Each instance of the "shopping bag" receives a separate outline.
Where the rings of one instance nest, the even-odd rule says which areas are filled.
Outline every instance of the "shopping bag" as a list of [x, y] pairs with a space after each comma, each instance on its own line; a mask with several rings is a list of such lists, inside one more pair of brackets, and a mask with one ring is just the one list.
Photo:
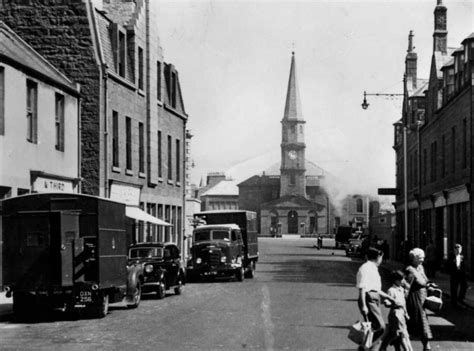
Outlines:
[[433, 288], [429, 287], [427, 291], [427, 296], [424, 303], [424, 308], [428, 309], [434, 312], [437, 312], [441, 310], [443, 304], [442, 297], [442, 290], [440, 289]]
[[[350, 327], [348, 338], [358, 345], [365, 345], [363, 344], [367, 341], [369, 333], [372, 333], [372, 337], [373, 339], [373, 335], [370, 322], [358, 321]], [[372, 343], [372, 340], [370, 340], [370, 343]]]
[[372, 347], [373, 341], [373, 335], [374, 335], [373, 331], [370, 326], [370, 328], [369, 328], [364, 341], [362, 345], [360, 345], [364, 347], [364, 349], [369, 349]]

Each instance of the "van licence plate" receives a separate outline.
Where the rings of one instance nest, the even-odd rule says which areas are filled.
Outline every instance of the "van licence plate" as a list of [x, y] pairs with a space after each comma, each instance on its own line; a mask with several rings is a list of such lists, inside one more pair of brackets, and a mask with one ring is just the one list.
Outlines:
[[90, 291], [80, 291], [79, 294], [79, 302], [82, 303], [88, 303], [92, 302], [92, 292]]

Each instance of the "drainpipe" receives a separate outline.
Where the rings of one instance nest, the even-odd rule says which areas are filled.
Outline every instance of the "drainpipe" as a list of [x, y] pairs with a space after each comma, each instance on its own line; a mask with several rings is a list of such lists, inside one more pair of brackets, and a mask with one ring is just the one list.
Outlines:
[[82, 180], [81, 176], [82, 172], [81, 166], [82, 160], [82, 153], [81, 142], [82, 136], [81, 115], [81, 99], [79, 96], [77, 99], [77, 119], [78, 123], [77, 138], [77, 167], [78, 165], [77, 174], [78, 183], [77, 186], [77, 193], [82, 193]]
[[103, 82], [103, 93], [104, 115], [104, 173], [104, 197], [109, 198], [108, 166], [109, 168], [108, 161], [108, 101], [107, 92], [108, 64], [102, 64]]

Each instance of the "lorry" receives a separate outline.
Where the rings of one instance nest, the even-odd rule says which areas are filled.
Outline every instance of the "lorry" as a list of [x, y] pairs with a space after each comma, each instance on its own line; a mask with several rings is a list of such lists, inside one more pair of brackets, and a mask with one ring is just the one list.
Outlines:
[[349, 241], [351, 238], [353, 230], [353, 228], [349, 226], [345, 226], [341, 225], [337, 228], [335, 239], [335, 248], [338, 249], [340, 248], [345, 249], [349, 247]]
[[40, 307], [42, 311], [58, 310], [79, 312], [79, 315], [102, 318], [108, 313], [109, 303], [124, 301], [131, 308], [138, 307], [141, 297], [141, 283], [133, 266], [127, 266], [127, 251], [131, 238], [132, 220], [126, 217], [125, 204], [98, 197], [77, 194], [55, 193], [45, 193], [27, 195], [6, 199], [0, 202], [2, 252], [3, 286], [8, 296], [13, 295], [13, 310], [21, 319]]
[[259, 256], [258, 247], [257, 217], [255, 212], [242, 210], [223, 210], [219, 211], [205, 211], [194, 214], [194, 223], [198, 224], [193, 232], [193, 242], [187, 267], [187, 278], [193, 280], [201, 277], [230, 276], [235, 276], [238, 281], [242, 281], [244, 277], [251, 278], [255, 276], [256, 265]]

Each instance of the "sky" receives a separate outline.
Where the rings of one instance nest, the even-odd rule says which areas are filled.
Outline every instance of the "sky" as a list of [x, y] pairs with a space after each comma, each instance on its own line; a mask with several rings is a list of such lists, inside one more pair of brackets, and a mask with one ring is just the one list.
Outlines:
[[[409, 31], [413, 29], [415, 51], [418, 55], [418, 78], [428, 78], [432, 52], [433, 16], [436, 0], [377, 1], [212, 1], [160, 1], [156, 3], [159, 9], [158, 27], [165, 60], [174, 64], [178, 70], [185, 107], [189, 116], [188, 127], [194, 136], [191, 141], [191, 154], [195, 164], [190, 179], [197, 184], [209, 172], [226, 172], [227, 176], [240, 181], [261, 172], [280, 159], [281, 127], [292, 52], [295, 52], [297, 75], [305, 124], [306, 157], [336, 177], [343, 193], [376, 195], [378, 187], [395, 187], [395, 154], [393, 148], [393, 123], [401, 118], [401, 98], [368, 96], [369, 107], [366, 111], [361, 108], [363, 93], [403, 93], [402, 83]], [[464, 38], [474, 31], [474, 6], [472, 0], [442, 0], [447, 9], [448, 47], [459, 47]]]

